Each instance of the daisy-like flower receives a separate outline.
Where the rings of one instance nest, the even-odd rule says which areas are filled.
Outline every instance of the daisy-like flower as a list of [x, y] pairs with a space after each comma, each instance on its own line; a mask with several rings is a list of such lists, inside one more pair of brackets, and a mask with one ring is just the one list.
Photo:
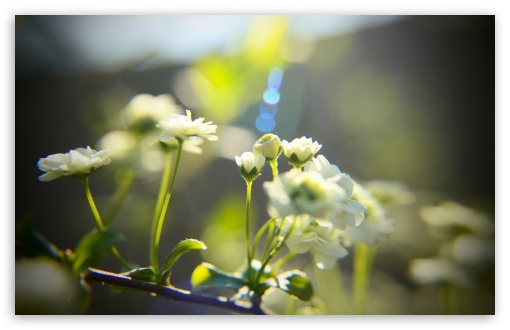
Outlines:
[[281, 142], [278, 136], [270, 133], [263, 135], [259, 140], [257, 140], [253, 147], [253, 154], [260, 154], [264, 156], [266, 161], [271, 161], [279, 157], [282, 151]]
[[259, 176], [265, 163], [265, 157], [260, 154], [255, 155], [251, 152], [245, 152], [240, 156], [235, 156], [235, 160], [240, 169], [241, 174], [246, 181], [250, 182], [254, 180], [255, 178]]
[[295, 138], [291, 143], [285, 140], [281, 142], [281, 146], [285, 157], [295, 168], [300, 169], [319, 151], [322, 146], [315, 141], [314, 143], [311, 138], [307, 138], [304, 136], [296, 140]]
[[122, 111], [120, 114], [121, 123], [127, 128], [133, 129], [139, 132], [144, 132], [144, 133], [153, 129], [155, 124], [161, 120], [175, 114], [183, 113], [183, 109], [177, 104], [172, 96], [168, 94], [164, 94], [156, 96], [148, 94], [140, 94], [133, 97]]
[[39, 159], [37, 165], [40, 170], [46, 172], [48, 172], [38, 177], [39, 181], [50, 181], [58, 178], [62, 176], [77, 176], [79, 177], [88, 175], [99, 168], [110, 163], [111, 161], [108, 150], [97, 151], [87, 146], [87, 148], [78, 148], [67, 153], [63, 154], [61, 153], [50, 155], [45, 158]]
[[160, 138], [162, 142], [168, 141], [171, 138], [176, 138], [183, 141], [190, 137], [196, 136], [211, 141], [215, 141], [219, 138], [214, 134], [216, 133], [217, 125], [211, 125], [211, 122], [204, 123], [204, 118], [200, 118], [193, 120], [192, 119], [191, 111], [186, 110], [187, 115], [173, 115], [160, 121], [157, 125], [163, 132]]
[[320, 225], [327, 226], [330, 222], [339, 229], [344, 229], [350, 226], [359, 226], [364, 220], [367, 208], [361, 203], [352, 198], [354, 187], [354, 181], [346, 174], [341, 172], [337, 166], [330, 163], [323, 155], [319, 155], [306, 164], [305, 171], [319, 173], [325, 180], [336, 184], [345, 191], [345, 198], [341, 201], [336, 209], [330, 213], [327, 218], [317, 218], [316, 220]]
[[331, 224], [327, 226], [321, 226], [311, 217], [307, 215], [300, 215], [302, 216], [289, 217], [284, 220], [282, 231], [283, 236], [288, 232], [293, 220], [295, 223], [293, 229], [286, 242], [288, 249], [299, 254], [305, 253], [310, 251], [316, 265], [319, 269], [331, 269], [335, 266], [337, 259], [345, 257], [348, 253], [347, 249], [341, 244], [340, 235], [340, 231]]
[[272, 217], [284, 217], [290, 215], [297, 215], [306, 214], [320, 218], [327, 218], [332, 213], [338, 211], [341, 206], [341, 202], [348, 198], [347, 193], [344, 189], [334, 182], [324, 179], [317, 171], [303, 172], [296, 169], [293, 169], [281, 175], [271, 182], [265, 182], [263, 186], [270, 199], [268, 211]]

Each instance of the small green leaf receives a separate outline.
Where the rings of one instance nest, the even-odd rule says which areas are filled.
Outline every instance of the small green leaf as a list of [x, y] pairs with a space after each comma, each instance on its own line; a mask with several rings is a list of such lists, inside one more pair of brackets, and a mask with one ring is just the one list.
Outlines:
[[296, 297], [301, 300], [306, 301], [310, 300], [313, 295], [313, 287], [310, 281], [306, 277], [304, 273], [296, 270], [292, 270], [283, 273], [274, 278], [269, 279], [263, 282], [263, 286], [267, 288], [272, 287], [278, 288], [287, 293]]
[[134, 279], [145, 281], [155, 282], [156, 280], [156, 275], [153, 268], [151, 267], [145, 267], [141, 268], [137, 268], [132, 270], [128, 272], [122, 273], [121, 275], [130, 277]]
[[75, 250], [74, 262], [72, 267], [73, 273], [78, 274], [80, 273], [89, 267], [98, 263], [104, 257], [112, 246], [124, 240], [123, 235], [118, 232], [109, 229], [102, 231], [97, 231], [95, 228], [94, 230], [82, 238], [78, 244]]
[[180, 242], [172, 251], [167, 258], [161, 271], [162, 273], [166, 271], [171, 269], [174, 263], [186, 252], [194, 250], [205, 250], [207, 249], [206, 245], [202, 242], [198, 240], [194, 239], [187, 239]]
[[204, 288], [208, 287], [225, 288], [231, 288], [237, 291], [239, 289], [247, 284], [242, 278], [240, 274], [234, 273], [229, 273], [221, 271], [216, 268], [212, 265], [208, 263], [203, 263], [196, 267], [191, 276], [191, 283], [194, 288]]
[[175, 262], [185, 253], [189, 251], [198, 250], [205, 250], [207, 249], [206, 245], [202, 242], [198, 240], [194, 239], [187, 239], [180, 242], [171, 252], [167, 258], [162, 269], [161, 270], [159, 282], [161, 284], [169, 279], [171, 269]]

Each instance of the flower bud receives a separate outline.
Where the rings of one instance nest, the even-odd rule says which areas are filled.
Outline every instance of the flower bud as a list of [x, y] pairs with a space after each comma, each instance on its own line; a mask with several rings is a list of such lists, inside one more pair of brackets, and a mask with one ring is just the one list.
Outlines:
[[316, 152], [318, 152], [322, 146], [316, 142], [312, 142], [312, 138], [307, 138], [303, 136], [302, 138], [296, 139], [289, 143], [289, 142], [284, 140], [281, 144], [283, 151], [285, 157], [295, 168], [300, 169], [309, 161], [312, 159]]
[[237, 156], [235, 158], [236, 162], [240, 169], [241, 174], [246, 181], [249, 182], [253, 181], [255, 178], [259, 176], [265, 163], [265, 157], [259, 154], [255, 155], [251, 152], [244, 152], [241, 157]]
[[253, 147], [253, 153], [256, 155], [260, 154], [264, 156], [266, 162], [268, 162], [278, 158], [282, 151], [281, 142], [278, 136], [270, 133], [263, 135], [259, 140], [257, 140]]

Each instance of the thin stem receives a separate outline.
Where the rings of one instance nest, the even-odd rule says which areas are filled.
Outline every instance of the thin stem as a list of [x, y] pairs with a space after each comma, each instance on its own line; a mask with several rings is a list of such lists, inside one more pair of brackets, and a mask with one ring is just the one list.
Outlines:
[[106, 225], [110, 225], [114, 217], [117, 213], [121, 206], [125, 200], [134, 182], [135, 175], [132, 170], [127, 170], [120, 173], [121, 179], [117, 190], [113, 196], [110, 202], [106, 211], [106, 214], [104, 222]]
[[272, 266], [272, 270], [275, 271], [279, 269], [283, 266], [289, 261], [297, 255], [297, 253], [291, 251], [286, 255], [276, 261]]
[[170, 184], [166, 193], [159, 218], [157, 222], [155, 235], [154, 237], [151, 263], [156, 273], [159, 274], [159, 269], [158, 252], [161, 235], [165, 217], [170, 200], [174, 184], [182, 150], [183, 141], [177, 138], [178, 144], [177, 154]]
[[[101, 231], [105, 231], [106, 227], [101, 219], [100, 215], [93, 198], [88, 184], [88, 177], [86, 177], [81, 179], [82, 184], [88, 202], [92, 212], [97, 225], [97, 228]], [[111, 251], [114, 256], [126, 269], [130, 270], [131, 266], [120, 254], [120, 253], [115, 246], [111, 246]]]
[[368, 244], [360, 243], [355, 245], [353, 277], [353, 288], [354, 308], [355, 314], [367, 314], [367, 301], [368, 285], [371, 271], [376, 252], [376, 246], [366, 245]]
[[[263, 261], [261, 267], [258, 272], [255, 279], [255, 284], [257, 287], [261, 276], [263, 273], [266, 266], [269, 262], [279, 251], [283, 246], [290, 235], [294, 227], [295, 223], [296, 223], [295, 218], [294, 219], [293, 217], [291, 226], [288, 231], [285, 235], [283, 239], [275, 246], [269, 254], [267, 258]], [[279, 230], [277, 230], [277, 234], [276, 236], [277, 238], [279, 234], [284, 223], [284, 220], [280, 223]]]
[[156, 235], [158, 227], [158, 222], [161, 212], [165, 197], [165, 194], [168, 189], [170, 178], [172, 159], [172, 151], [167, 151], [164, 171], [158, 195], [158, 197], [154, 213], [151, 230], [150, 243], [150, 262], [156, 272], [158, 268], [158, 255], [157, 248], [154, 242], [156, 241]]
[[273, 237], [275, 225], [275, 223], [273, 220], [270, 224], [268, 232], [266, 237], [266, 241], [263, 252], [262, 259], [262, 260], [266, 258], [269, 254], [270, 250], [272, 246]]
[[103, 231], [107, 228], [106, 227], [102, 221], [100, 215], [93, 198], [88, 184], [88, 177], [84, 177], [86, 178], [81, 179], [82, 185], [88, 202], [95, 220], [98, 228], [99, 230]]
[[439, 300], [443, 309], [443, 313], [449, 315], [456, 315], [460, 314], [458, 306], [458, 301], [455, 288], [452, 284], [446, 283], [439, 287], [438, 292]]
[[130, 288], [161, 295], [161, 296], [171, 300], [221, 307], [236, 312], [241, 313], [261, 315], [266, 314], [262, 310], [259, 305], [250, 305], [242, 301], [231, 301], [226, 297], [218, 297], [192, 294], [191, 292], [150, 282], [133, 279], [129, 277], [97, 269], [89, 268], [85, 280], [89, 282], [92, 281]]
[[344, 286], [343, 278], [341, 270], [340, 263], [337, 263], [337, 266], [332, 269], [319, 269], [316, 265], [312, 265], [317, 286], [316, 294], [324, 303], [327, 309], [327, 312], [331, 314], [337, 314], [344, 315], [352, 313]]
[[249, 215], [251, 199], [251, 194], [252, 182], [247, 180], [246, 206], [246, 213], [245, 217], [246, 221], [246, 238], [245, 236], [246, 242], [247, 257], [248, 269], [248, 279], [251, 280], [251, 265], [252, 257], [250, 245], [249, 232]]
[[[271, 218], [260, 228], [255, 237], [253, 242], [251, 256], [252, 254], [252, 258], [254, 258], [256, 250], [256, 248], [262, 236], [269, 226], [273, 223], [276, 218]], [[269, 239], [269, 232], [267, 238]]]
[[277, 157], [269, 162], [272, 169], [273, 179], [276, 179], [278, 176], [278, 170]]

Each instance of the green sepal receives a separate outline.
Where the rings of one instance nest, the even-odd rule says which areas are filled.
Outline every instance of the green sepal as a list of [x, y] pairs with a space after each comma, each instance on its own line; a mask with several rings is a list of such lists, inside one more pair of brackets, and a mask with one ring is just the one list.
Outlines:
[[206, 250], [207, 248], [205, 244], [201, 241], [194, 239], [187, 239], [180, 242], [171, 252], [168, 256], [161, 270], [161, 275], [159, 281], [160, 284], [166, 281], [169, 277], [171, 269], [175, 262], [185, 253], [190, 251], [199, 250]]
[[111, 229], [99, 231], [95, 229], [82, 238], [78, 244], [74, 252], [74, 260], [72, 268], [74, 274], [79, 274], [89, 267], [94, 265], [101, 261], [106, 255], [110, 248], [116, 244], [124, 240], [124, 236], [120, 233]]
[[251, 182], [255, 180], [261, 173], [262, 169], [259, 171], [255, 165], [250, 172], [247, 172], [243, 164], [240, 167], [240, 172], [242, 177], [247, 181]]
[[218, 270], [216, 267], [208, 263], [203, 263], [196, 267], [191, 276], [191, 283], [194, 289], [209, 288], [211, 287], [216, 288], [228, 288], [233, 289], [236, 291], [243, 287], [247, 284], [240, 273], [229, 273]]
[[264, 281], [261, 286], [264, 290], [264, 291], [271, 287], [277, 288], [303, 301], [307, 301], [311, 299], [313, 295], [313, 287], [310, 281], [306, 277], [304, 273], [297, 270], [290, 270], [292, 271], [287, 271], [273, 278], [270, 278]]

